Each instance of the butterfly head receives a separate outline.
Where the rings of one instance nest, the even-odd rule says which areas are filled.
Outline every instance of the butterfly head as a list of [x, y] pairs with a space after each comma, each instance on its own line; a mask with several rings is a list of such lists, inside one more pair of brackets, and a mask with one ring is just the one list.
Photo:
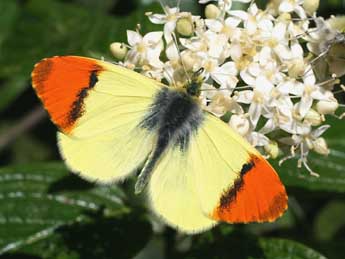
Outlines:
[[204, 82], [204, 78], [202, 75], [204, 71], [204, 68], [201, 68], [193, 74], [191, 78], [185, 86], [185, 87], [187, 94], [193, 97], [198, 97], [200, 96], [202, 83]]

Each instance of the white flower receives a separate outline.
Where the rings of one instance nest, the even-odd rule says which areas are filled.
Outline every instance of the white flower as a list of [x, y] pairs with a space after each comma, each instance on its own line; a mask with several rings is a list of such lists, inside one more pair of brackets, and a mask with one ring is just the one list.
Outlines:
[[299, 103], [295, 104], [291, 110], [291, 116], [287, 122], [285, 123], [280, 124], [279, 127], [283, 130], [291, 134], [305, 134], [309, 132], [311, 128], [311, 126], [309, 123], [305, 123], [303, 120], [303, 118], [300, 113], [299, 108]]
[[189, 39], [180, 39], [182, 46], [199, 55], [202, 59], [209, 58], [219, 60], [216, 62], [222, 63], [230, 55], [229, 48], [229, 44], [226, 36], [222, 34], [218, 34], [211, 31], [207, 31], [198, 37], [193, 37]]
[[256, 126], [259, 119], [261, 115], [266, 108], [269, 103], [272, 89], [274, 87], [272, 83], [262, 76], [258, 76], [251, 86], [254, 90], [247, 90], [241, 91], [236, 93], [236, 100], [240, 103], [250, 104], [249, 105], [248, 113], [250, 114], [250, 120], [254, 127]]
[[312, 106], [314, 100], [328, 100], [329, 98], [326, 93], [327, 91], [321, 87], [316, 83], [316, 79], [312, 69], [308, 66], [303, 77], [303, 83], [296, 81], [290, 85], [289, 93], [290, 93], [301, 98], [297, 106], [298, 108], [298, 113], [303, 117], [306, 115]]
[[167, 6], [164, 8], [165, 14], [153, 14], [149, 13], [148, 16], [151, 22], [155, 24], [164, 24], [164, 36], [168, 43], [169, 42], [170, 42], [172, 38], [172, 36], [171, 36], [174, 31], [176, 27], [176, 23], [179, 18], [183, 17], [183, 13], [180, 13], [179, 8], [170, 8]]
[[299, 150], [299, 158], [298, 162], [300, 168], [302, 164], [307, 168], [310, 174], [315, 176], [319, 176], [318, 174], [312, 171], [308, 164], [307, 158], [310, 151], [315, 149], [319, 154], [327, 155], [329, 152], [328, 148], [326, 144], [323, 140], [320, 140], [320, 136], [331, 126], [328, 125], [323, 125], [318, 128], [307, 133], [302, 135], [292, 135], [291, 137], [281, 138], [279, 141], [285, 144], [289, 145], [293, 147], [291, 155], [284, 158], [280, 161], [280, 164], [286, 160], [291, 158], [296, 157], [295, 150]]
[[[263, 11], [252, 0], [237, 0], [237, 2], [250, 3], [247, 11], [231, 9], [234, 0], [198, 0], [203, 4], [214, 2], [206, 7], [207, 19], [184, 12], [180, 12], [179, 8], [163, 7], [165, 14], [147, 14], [152, 23], [164, 25], [162, 32], [153, 32], [143, 36], [136, 32], [128, 31], [129, 52], [114, 53], [124, 59], [118, 63], [131, 69], [139, 68], [140, 73], [174, 87], [182, 89], [197, 77], [201, 82], [199, 101], [203, 109], [219, 117], [227, 114], [231, 115], [228, 124], [254, 146], [262, 147], [270, 157], [275, 158], [281, 153], [286, 153], [282, 161], [298, 155], [298, 167], [304, 165], [311, 174], [316, 175], [310, 168], [307, 162], [308, 154], [312, 151], [326, 156], [329, 152], [326, 139], [320, 136], [330, 126], [324, 125], [327, 120], [326, 114], [336, 115], [338, 108], [342, 106], [335, 98], [331, 89], [341, 81], [335, 79], [345, 74], [343, 55], [345, 53], [343, 29], [345, 22], [345, 17], [331, 18], [326, 21], [316, 15], [318, 0], [272, 0]], [[316, 28], [311, 27], [311, 18], [316, 22]], [[292, 154], [286, 154], [289, 148]], [[177, 23], [181, 26], [178, 30]], [[163, 50], [165, 55], [160, 55]]]
[[250, 131], [250, 123], [247, 117], [248, 117], [247, 115], [243, 114], [236, 114], [232, 115], [229, 121], [229, 126], [242, 136], [247, 136]]
[[163, 48], [162, 35], [164, 34], [161, 32], [151, 32], [147, 34], [143, 37], [137, 32], [128, 30], [127, 33], [128, 42], [131, 48], [127, 55], [127, 62], [130, 63], [140, 65], [147, 63], [155, 67], [161, 67], [163, 64], [159, 58]]
[[218, 6], [222, 9], [226, 11], [229, 11], [231, 9], [232, 5], [232, 1], [246, 3], [248, 3], [252, 0], [199, 0], [199, 3], [204, 4], [215, 1], [218, 1]]
[[269, 144], [269, 140], [264, 134], [257, 132], [254, 131], [252, 132], [246, 136], [246, 138], [251, 145], [255, 147], [261, 146], [261, 147], [265, 146]]
[[287, 38], [287, 24], [283, 22], [277, 22], [271, 30], [266, 30], [262, 31], [262, 33], [261, 37], [266, 40], [266, 45], [273, 49], [275, 53], [281, 60], [288, 59], [289, 59], [292, 54], [288, 45], [289, 41]]
[[208, 111], [219, 117], [223, 116], [227, 111], [236, 112], [241, 111], [241, 108], [231, 97], [220, 92], [219, 92], [214, 95], [213, 96], [210, 103], [206, 108]]
[[218, 66], [217, 67], [216, 62], [212, 63], [211, 61], [211, 65], [206, 66], [206, 72], [204, 75], [206, 79], [209, 76], [216, 82], [220, 85], [220, 88], [224, 90], [227, 89], [229, 94], [230, 95], [237, 84], [239, 80], [238, 80], [237, 76], [238, 72], [237, 70], [234, 62], [229, 62], [222, 64], [224, 65]]
[[164, 24], [164, 30], [163, 28], [164, 35], [167, 45], [166, 50], [166, 54], [170, 60], [171, 59], [174, 58], [178, 56], [178, 50], [175, 45], [173, 37], [177, 22], [180, 18], [184, 17], [189, 18], [192, 22], [192, 17], [190, 13], [186, 12], [180, 12], [179, 8], [170, 8], [167, 6], [164, 7], [165, 14], [155, 14], [149, 13], [147, 14], [151, 22], [155, 24]]
[[234, 40], [234, 38], [239, 38], [239, 35], [241, 32], [238, 26], [241, 22], [242, 21], [238, 18], [234, 17], [229, 17], [224, 20], [224, 21], [217, 19], [206, 19], [205, 22], [206, 25], [211, 31], [223, 34], [228, 38], [226, 39]]
[[304, 1], [305, 0], [282, 0], [279, 6], [279, 11], [282, 13], [289, 13], [294, 12], [298, 14], [301, 18], [306, 18], [306, 13], [302, 6]]
[[266, 46], [262, 48], [262, 50], [253, 57], [253, 62], [248, 64], [247, 67], [243, 67], [240, 73], [241, 77], [247, 85], [255, 85], [255, 81], [258, 76], [264, 77], [273, 84], [279, 84], [285, 77], [280, 68], [277, 61], [273, 58], [274, 54], [273, 55], [272, 49]]
[[244, 21], [244, 29], [245, 27], [247, 33], [251, 35], [254, 35], [257, 31], [259, 29], [267, 30], [267, 28], [272, 28], [273, 24], [272, 23], [273, 17], [259, 9], [255, 3], [252, 3], [248, 9], [248, 12], [242, 11], [230, 11], [229, 13], [231, 16], [236, 17]]

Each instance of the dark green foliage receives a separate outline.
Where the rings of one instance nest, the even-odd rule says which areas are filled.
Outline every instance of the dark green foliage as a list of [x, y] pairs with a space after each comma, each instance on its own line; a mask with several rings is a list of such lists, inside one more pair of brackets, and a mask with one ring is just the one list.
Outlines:
[[[345, 229], [345, 127], [343, 121], [330, 120], [332, 127], [325, 135], [332, 152], [327, 158], [317, 155], [310, 156], [310, 164], [315, 171], [320, 173], [320, 178], [311, 177], [305, 170], [297, 170], [296, 160], [288, 161], [281, 167], [275, 165], [289, 193], [289, 209], [282, 218], [273, 223], [242, 225], [231, 225], [223, 224], [202, 234], [191, 236], [181, 235], [163, 225], [147, 208], [147, 202], [144, 195], [133, 195], [134, 189], [132, 178], [120, 185], [96, 186], [69, 173], [58, 155], [55, 142], [56, 130], [46, 118], [4, 146], [3, 138], [11, 133], [24, 117], [39, 104], [30, 87], [30, 74], [34, 64], [44, 57], [69, 54], [110, 59], [109, 44], [115, 41], [126, 41], [126, 29], [136, 29], [136, 24], [141, 23], [143, 32], [161, 29], [149, 23], [144, 14], [146, 10], [161, 12], [158, 3], [146, 5], [140, 0], [0, 0], [0, 205], [0, 258], [38, 259], [43, 258], [74, 259], [93, 258], [100, 259], [111, 258], [160, 259], [193, 258], [221, 259], [225, 258], [244, 259], [344, 259]], [[321, 1], [321, 13], [325, 16], [344, 13], [344, 0]], [[182, 1], [187, 9], [199, 13], [197, 1]], [[259, 1], [263, 5], [268, 1]]]

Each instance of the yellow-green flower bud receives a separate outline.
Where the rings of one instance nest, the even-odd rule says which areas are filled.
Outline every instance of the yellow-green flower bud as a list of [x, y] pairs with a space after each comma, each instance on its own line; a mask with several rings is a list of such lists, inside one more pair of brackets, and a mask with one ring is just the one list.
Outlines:
[[330, 152], [330, 150], [329, 150], [326, 142], [324, 138], [320, 137], [313, 141], [313, 150], [318, 153], [322, 155], [323, 155], [327, 156]]
[[193, 66], [195, 65], [198, 60], [196, 56], [193, 52], [189, 51], [182, 53], [182, 59], [183, 65], [184, 65], [186, 70], [189, 71], [193, 70]]
[[297, 78], [303, 75], [305, 70], [305, 68], [306, 66], [304, 61], [303, 58], [297, 58], [293, 60], [288, 64], [288, 72], [289, 76], [293, 78]]
[[115, 42], [110, 45], [110, 50], [114, 57], [119, 60], [123, 60], [125, 57], [127, 53], [127, 48], [123, 43]]
[[220, 9], [215, 5], [213, 4], [208, 4], [205, 9], [205, 17], [208, 19], [215, 19], [219, 17], [221, 13]]
[[305, 0], [303, 4], [304, 9], [305, 9], [307, 14], [311, 16], [312, 15], [316, 12], [319, 6], [320, 0]]
[[292, 18], [290, 13], [283, 13], [278, 17], [278, 21], [285, 22], [289, 22], [293, 19]]
[[279, 153], [279, 148], [277, 142], [273, 141], [270, 141], [269, 144], [265, 145], [264, 148], [265, 151], [271, 158], [276, 159], [278, 157]]
[[183, 17], [178, 20], [176, 24], [176, 30], [181, 36], [188, 37], [192, 36], [194, 32], [193, 23], [191, 19], [187, 17]]
[[323, 116], [313, 109], [310, 109], [306, 115], [305, 114], [304, 121], [306, 122], [313, 126], [317, 126], [321, 124], [324, 120]]
[[334, 112], [338, 109], [339, 105], [337, 100], [335, 98], [331, 100], [323, 100], [319, 101], [316, 105], [316, 110], [317, 108], [318, 113], [323, 114], [334, 114]]
[[336, 30], [340, 32], [341, 33], [345, 33], [345, 15], [341, 15], [339, 16], [333, 16], [327, 20], [327, 22], [330, 26], [331, 28]]

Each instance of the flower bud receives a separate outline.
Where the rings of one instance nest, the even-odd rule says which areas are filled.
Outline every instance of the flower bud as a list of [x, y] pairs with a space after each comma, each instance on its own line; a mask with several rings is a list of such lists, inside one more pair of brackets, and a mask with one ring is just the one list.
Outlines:
[[283, 13], [278, 17], [278, 21], [285, 22], [289, 22], [293, 19], [292, 18], [290, 13]]
[[338, 109], [339, 105], [337, 100], [334, 98], [333, 98], [329, 100], [323, 100], [319, 101], [316, 105], [316, 110], [317, 108], [318, 113], [323, 114], [334, 114], [334, 112]]
[[320, 0], [304, 0], [303, 7], [308, 15], [312, 16], [317, 10], [319, 6]]
[[278, 157], [279, 151], [278, 143], [275, 141], [270, 141], [269, 144], [265, 145], [264, 148], [265, 151], [271, 158], [276, 159]]
[[341, 33], [344, 33], [345, 31], [345, 15], [340, 15], [338, 16], [330, 16], [332, 17], [328, 19], [327, 22], [331, 28], [336, 30]]
[[127, 48], [123, 43], [115, 42], [110, 45], [110, 50], [114, 57], [119, 60], [123, 60], [125, 57], [127, 53]]
[[323, 155], [327, 156], [330, 152], [330, 150], [329, 150], [326, 142], [324, 138], [320, 137], [313, 141], [313, 150], [318, 153], [322, 155]]
[[288, 72], [289, 76], [293, 78], [297, 78], [303, 75], [305, 70], [305, 63], [303, 59], [302, 58], [300, 59], [295, 59], [291, 61], [288, 65]]
[[187, 17], [179, 18], [176, 24], [176, 31], [181, 35], [185, 37], [189, 37], [193, 35], [194, 30], [193, 25], [193, 23], [191, 19]]
[[324, 121], [323, 116], [313, 109], [310, 109], [307, 113], [304, 118], [304, 122], [306, 122], [313, 126], [317, 126], [321, 124]]
[[243, 136], [247, 135], [250, 129], [250, 126], [249, 121], [245, 115], [241, 114], [237, 115], [238, 114], [233, 114], [230, 119], [229, 123], [230, 127], [236, 131], [236, 132], [242, 136]]
[[183, 52], [181, 59], [182, 59], [183, 64], [185, 67], [187, 71], [189, 71], [193, 70], [194, 65], [198, 62], [197, 56], [192, 52], [190, 51], [185, 51], [187, 52]]
[[219, 17], [221, 13], [220, 9], [215, 5], [213, 4], [208, 4], [205, 9], [205, 15], [207, 19], [215, 19]]

